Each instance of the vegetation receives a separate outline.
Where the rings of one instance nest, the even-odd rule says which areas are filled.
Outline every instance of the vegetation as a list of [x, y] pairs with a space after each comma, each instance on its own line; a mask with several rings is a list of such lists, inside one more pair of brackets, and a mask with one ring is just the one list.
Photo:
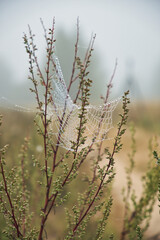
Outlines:
[[[32, 126], [26, 135], [18, 155], [15, 150], [9, 153], [9, 146], [5, 144], [5, 138], [2, 137], [0, 155], [0, 212], [1, 214], [0, 239], [34, 239], [38, 240], [47, 239], [117, 239], [117, 233], [110, 224], [110, 216], [114, 199], [112, 195], [112, 186], [114, 178], [116, 174], [115, 165], [123, 145], [122, 138], [126, 130], [128, 116], [129, 110], [128, 106], [130, 102], [128, 96], [129, 92], [124, 93], [122, 100], [122, 109], [120, 114], [114, 139], [107, 146], [103, 133], [99, 142], [95, 141], [101, 132], [102, 123], [105, 116], [104, 114], [100, 115], [98, 126], [98, 130], [89, 144], [87, 144], [87, 110], [90, 100], [90, 90], [92, 82], [89, 78], [88, 68], [90, 64], [95, 35], [91, 40], [83, 60], [78, 56], [79, 24], [77, 21], [77, 37], [75, 45], [75, 53], [69, 86], [67, 87], [68, 94], [74, 82], [78, 82], [79, 86], [75, 95], [74, 104], [78, 104], [79, 108], [78, 113], [78, 126], [75, 126], [76, 135], [76, 139], [71, 141], [71, 149], [64, 149], [62, 146], [62, 138], [66, 128], [72, 109], [67, 116], [67, 100], [70, 96], [66, 96], [61, 116], [54, 100], [54, 88], [52, 84], [52, 80], [53, 76], [59, 77], [58, 81], [62, 81], [57, 64], [55, 60], [55, 40], [54, 36], [55, 24], [53, 19], [52, 27], [47, 31], [42, 21], [46, 45], [46, 64], [45, 69], [41, 69], [37, 56], [37, 47], [34, 42], [34, 35], [29, 26], [29, 37], [24, 33], [24, 42], [27, 53], [29, 57], [29, 78], [33, 84], [33, 88], [30, 89], [35, 96], [37, 105], [37, 111], [34, 120], [36, 129]], [[160, 194], [159, 186], [160, 184], [158, 146], [154, 144], [150, 144], [150, 160], [148, 164], [148, 169], [142, 180], [143, 182], [143, 192], [138, 200], [133, 189], [133, 182], [132, 175], [135, 165], [136, 144], [135, 135], [135, 128], [132, 124], [130, 127], [132, 144], [129, 156], [129, 166], [126, 170], [127, 180], [127, 187], [123, 190], [124, 208], [124, 221], [121, 233], [118, 235], [120, 239], [142, 239], [149, 225], [154, 204], [157, 198]], [[109, 98], [116, 67], [106, 89], [106, 95], [102, 98], [103, 113], [109, 110]], [[56, 137], [53, 133], [56, 122], [53, 113], [60, 123]], [[2, 117], [0, 117], [0, 124], [2, 124]], [[31, 115], [29, 121], [34, 118]], [[24, 118], [23, 113], [19, 113]], [[11, 113], [13, 117], [15, 113]], [[18, 141], [14, 144], [18, 145]], [[53, 108], [54, 112], [50, 110]], [[8, 133], [3, 132], [4, 135]]]

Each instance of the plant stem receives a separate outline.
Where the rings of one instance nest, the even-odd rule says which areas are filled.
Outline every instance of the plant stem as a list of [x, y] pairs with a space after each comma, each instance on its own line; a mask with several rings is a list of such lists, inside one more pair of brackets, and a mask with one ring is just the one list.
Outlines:
[[2, 160], [1, 153], [0, 156], [0, 162], [1, 172], [4, 184], [4, 189], [8, 199], [10, 207], [11, 207], [11, 216], [13, 220], [13, 223], [15, 227], [17, 234], [18, 239], [20, 237], [22, 237], [22, 233], [20, 232], [19, 225], [17, 221], [15, 216], [15, 212], [14, 207], [12, 203], [11, 197], [8, 190], [7, 183], [4, 171]]

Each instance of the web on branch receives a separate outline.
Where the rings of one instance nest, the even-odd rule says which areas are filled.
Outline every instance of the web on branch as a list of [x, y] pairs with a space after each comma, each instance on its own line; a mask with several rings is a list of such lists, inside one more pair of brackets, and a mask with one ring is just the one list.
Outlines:
[[[48, 116], [51, 120], [49, 134], [53, 135], [53, 140], [55, 144], [64, 148], [68, 150], [72, 150], [72, 142], [77, 142], [77, 136], [80, 120], [78, 116], [81, 112], [81, 106], [74, 104], [69, 94], [68, 93], [67, 89], [62, 72], [58, 58], [54, 55], [53, 57], [54, 67], [55, 70], [52, 76], [52, 84], [53, 90], [52, 95], [54, 104], [50, 104], [48, 111]], [[109, 130], [113, 127], [112, 120], [112, 114], [115, 109], [121, 98], [121, 97], [106, 104], [99, 106], [90, 105], [86, 106], [86, 116], [87, 121], [84, 136], [87, 136], [86, 140], [85, 145], [90, 146], [93, 142], [96, 143], [108, 139], [108, 134]], [[37, 110], [28, 108], [13, 104], [4, 97], [0, 97], [0, 105], [5, 108], [22, 112], [34, 112]]]
[[[60, 146], [68, 150], [72, 150], [72, 142], [77, 142], [77, 129], [79, 126], [80, 119], [78, 117], [81, 111], [81, 107], [73, 102], [70, 96], [67, 91], [67, 89], [61, 69], [58, 58], [54, 56], [54, 60], [56, 68], [53, 77], [53, 100], [55, 105], [50, 107], [48, 114], [51, 119], [52, 123], [50, 129], [50, 133], [55, 136], [55, 144]], [[113, 127], [112, 120], [112, 114], [115, 109], [121, 98], [121, 97], [117, 99], [101, 106], [97, 106], [91, 105], [86, 106], [86, 117], [87, 121], [84, 136], [88, 136], [85, 144], [89, 146], [93, 142], [97, 142], [102, 141], [109, 138], [107, 137], [109, 130]]]

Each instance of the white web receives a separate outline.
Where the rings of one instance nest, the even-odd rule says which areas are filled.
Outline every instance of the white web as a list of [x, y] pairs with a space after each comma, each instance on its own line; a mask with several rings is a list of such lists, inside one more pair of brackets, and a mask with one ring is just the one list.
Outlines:
[[63, 109], [66, 104], [66, 109], [71, 111], [73, 106], [74, 105], [72, 100], [70, 96], [67, 91], [67, 89], [62, 72], [58, 58], [55, 56], [54, 55], [54, 60], [56, 68], [53, 75], [53, 82], [52, 80], [53, 86], [53, 97], [55, 105], [57, 108], [57, 109], [61, 108]]
[[[73, 102], [70, 96], [67, 91], [67, 89], [61, 69], [58, 58], [54, 57], [56, 68], [55, 72], [53, 76], [53, 99], [55, 105], [50, 107], [48, 114], [52, 122], [50, 129], [50, 133], [55, 136], [55, 144], [67, 149], [68, 150], [72, 150], [72, 142], [77, 142], [77, 136], [80, 119], [78, 117], [81, 112], [81, 107]], [[115, 109], [121, 98], [121, 97], [101, 106], [97, 106], [89, 105], [85, 107], [87, 111], [86, 116], [87, 121], [84, 136], [87, 136], [86, 144], [89, 145], [93, 142], [97, 142], [102, 141], [109, 138], [107, 135], [109, 131], [113, 126], [112, 121], [112, 114]]]
[[[54, 55], [53, 61], [54, 61], [55, 70], [52, 77], [53, 91], [52, 95], [54, 104], [48, 107], [48, 116], [51, 120], [50, 128], [49, 130], [51, 135], [53, 135], [53, 140], [55, 144], [60, 146], [68, 150], [72, 150], [72, 142], [77, 142], [77, 136], [80, 119], [78, 117], [81, 112], [81, 107], [78, 105], [73, 103], [72, 99], [68, 93], [67, 89], [62, 72], [58, 58]], [[120, 97], [108, 103], [101, 106], [97, 106], [91, 105], [86, 106], [86, 117], [87, 121], [84, 136], [88, 136], [86, 140], [85, 145], [89, 145], [95, 142], [104, 141], [102, 140], [109, 139], [108, 134], [109, 130], [113, 127], [112, 120], [112, 114], [115, 109], [121, 98]], [[0, 97], [0, 102], [2, 107], [13, 110], [24, 112], [34, 112], [37, 110], [33, 109], [24, 107], [14, 104], [10, 103], [6, 97]]]
[[26, 107], [16, 104], [15, 104], [10, 101], [5, 97], [4, 96], [0, 96], [0, 107], [4, 108], [5, 109], [14, 110], [20, 112], [26, 112], [30, 113], [31, 112], [35, 112], [35, 109], [33, 109]]
[[[100, 107], [90, 105], [86, 107], [87, 111], [86, 116], [87, 120], [85, 133], [84, 136], [87, 136], [86, 144], [88, 145], [92, 144], [93, 140], [95, 142], [99, 142], [109, 138], [108, 137], [107, 135], [109, 131], [113, 126], [112, 121], [112, 114], [118, 103], [120, 99], [120, 98], [117, 99], [109, 103], [104, 106], [98, 106]], [[54, 112], [54, 109], [50, 108], [50, 110], [49, 114], [51, 118], [53, 124], [51, 126], [50, 130], [53, 135], [55, 135], [56, 139], [55, 144], [57, 144], [69, 150], [71, 150], [73, 141], [76, 142], [77, 140], [77, 129], [79, 126], [79, 122], [80, 120], [78, 116], [80, 114], [81, 110], [78, 106], [74, 104], [71, 109], [73, 110], [67, 109], [65, 115], [63, 119], [63, 122], [62, 126], [61, 123], [57, 116], [57, 115], [62, 119], [64, 111], [64, 109], [60, 108], [56, 111], [56, 115]], [[59, 132], [61, 135], [60, 140], [59, 137]]]

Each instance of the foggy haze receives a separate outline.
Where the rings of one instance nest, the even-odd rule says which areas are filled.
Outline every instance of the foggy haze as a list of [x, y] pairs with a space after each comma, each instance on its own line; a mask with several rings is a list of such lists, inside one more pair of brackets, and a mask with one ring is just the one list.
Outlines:
[[[135, 89], [135, 97], [147, 99], [151, 99], [159, 98], [160, 82], [160, 27], [160, 2], [155, 0], [130, 0], [132, 1], [123, 0], [79, 1], [78, 0], [58, 1], [49, 0], [45, 1], [40, 0], [30, 1], [17, 0], [13, 1], [5, 0], [7, 1], [0, 1], [0, 27], [1, 31], [0, 44], [0, 85], [0, 95], [9, 97], [12, 92], [18, 96], [19, 92], [15, 90], [24, 85], [28, 87], [27, 79], [28, 71], [28, 57], [25, 51], [23, 43], [23, 32], [28, 32], [27, 24], [29, 24], [36, 35], [36, 41], [39, 51], [38, 55], [41, 61], [45, 47], [43, 36], [43, 31], [40, 22], [40, 17], [44, 20], [44, 24], [49, 27], [54, 16], [56, 20], [56, 33], [60, 29], [70, 36], [76, 34], [76, 20], [79, 15], [80, 21], [80, 37], [83, 43], [79, 48], [86, 48], [92, 32], [96, 33], [97, 37], [94, 47], [97, 57], [97, 70], [103, 74], [95, 75], [102, 91], [106, 85], [112, 73], [114, 67], [115, 59], [118, 58], [118, 67], [114, 81], [114, 91], [115, 95], [122, 95], [124, 90], [127, 90], [128, 86]], [[63, 54], [57, 47], [57, 54], [61, 61]], [[65, 67], [65, 62], [62, 67], [64, 74], [69, 71]], [[72, 56], [64, 56], [64, 59], [68, 59], [72, 60]]]

